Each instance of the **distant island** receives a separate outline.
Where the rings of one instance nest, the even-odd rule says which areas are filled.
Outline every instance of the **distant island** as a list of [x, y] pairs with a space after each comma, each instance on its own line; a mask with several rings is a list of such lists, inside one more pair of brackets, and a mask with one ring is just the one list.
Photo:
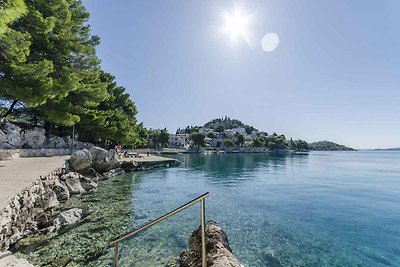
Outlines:
[[400, 151], [400, 147], [398, 148], [391, 148], [382, 149], [380, 148], [374, 149], [372, 150], [377, 150], [381, 151], [379, 150], [390, 151]]
[[333, 142], [327, 141], [319, 141], [317, 142], [309, 143], [309, 149], [315, 151], [356, 151], [355, 149], [342, 145]]
[[[287, 138], [284, 134], [270, 133], [260, 131], [254, 127], [244, 123], [237, 119], [232, 119], [227, 117], [210, 120], [202, 126], [189, 126], [177, 129], [176, 134], [169, 134], [168, 143], [166, 139], [166, 129], [162, 130], [154, 130], [150, 132], [151, 139], [149, 144], [158, 147], [162, 147], [179, 148], [191, 151], [209, 150], [231, 152], [306, 152], [311, 150], [326, 151], [352, 151], [355, 149], [327, 141], [315, 142], [310, 144], [303, 140], [299, 139]], [[166, 141], [160, 143], [161, 138]]]

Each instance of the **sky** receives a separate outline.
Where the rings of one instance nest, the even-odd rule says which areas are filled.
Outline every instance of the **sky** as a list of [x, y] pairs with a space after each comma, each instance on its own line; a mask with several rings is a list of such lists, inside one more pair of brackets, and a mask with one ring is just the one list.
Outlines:
[[90, 15], [89, 23], [93, 34], [100, 36], [101, 42], [97, 50], [104, 70], [114, 75], [119, 85], [126, 87], [138, 109], [138, 119], [148, 128], [166, 128], [171, 132], [189, 125], [202, 125], [211, 119], [230, 116], [269, 133], [276, 132], [291, 137], [311, 141], [329, 140], [356, 148], [377, 148], [400, 147], [400, 15], [400, 2], [396, 0], [374, 1], [357, 0], [315, 1], [266, 0], [262, 1], [152, 0], [133, 1], [129, 0], [83, 0]]

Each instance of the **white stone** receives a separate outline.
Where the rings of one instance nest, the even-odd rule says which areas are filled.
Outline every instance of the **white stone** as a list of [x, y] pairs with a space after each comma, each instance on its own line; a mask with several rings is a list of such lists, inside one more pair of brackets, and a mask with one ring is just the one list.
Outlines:
[[79, 150], [73, 153], [70, 158], [69, 161], [70, 166], [73, 170], [77, 171], [82, 170], [91, 166], [92, 162], [92, 160], [91, 153], [86, 149], [82, 149], [84, 150]]
[[27, 145], [30, 148], [40, 148], [42, 147], [46, 140], [44, 129], [36, 128], [35, 129], [26, 131], [24, 134], [24, 136], [23, 143]]
[[55, 227], [55, 229], [59, 229], [64, 226], [70, 225], [76, 223], [83, 218], [90, 214], [89, 209], [90, 208], [84, 208], [82, 209], [78, 208], [74, 208], [60, 214], [56, 219], [53, 220], [53, 224]]
[[47, 147], [50, 148], [60, 149], [63, 148], [67, 148], [67, 145], [63, 138], [57, 136], [53, 136], [49, 138], [47, 142]]
[[116, 154], [112, 151], [108, 151], [104, 149], [94, 146], [92, 146], [89, 150], [92, 156], [92, 166], [97, 172], [102, 173], [107, 172], [118, 167], [119, 167], [120, 164], [116, 157]]

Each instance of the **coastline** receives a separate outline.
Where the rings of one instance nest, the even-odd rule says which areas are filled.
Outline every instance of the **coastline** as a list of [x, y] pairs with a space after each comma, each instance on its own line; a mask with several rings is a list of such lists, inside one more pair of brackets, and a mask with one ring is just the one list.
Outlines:
[[[103, 173], [92, 173], [85, 176], [75, 172], [71, 169], [69, 157], [46, 157], [24, 158], [13, 158], [0, 161], [0, 167], [1, 180], [2, 184], [12, 185], [12, 190], [4, 186], [0, 192], [0, 252], [0, 266], [32, 266], [24, 259], [18, 259], [7, 250], [20, 239], [30, 236], [48, 234], [62, 228], [52, 228], [52, 226], [42, 229], [36, 225], [52, 223], [47, 218], [51, 218], [59, 204], [68, 200], [73, 195], [95, 190], [100, 181], [127, 172], [141, 171], [180, 164], [179, 160], [151, 155], [139, 155], [139, 158], [123, 158], [118, 160], [119, 164]], [[105, 153], [109, 152], [95, 147], [95, 151]], [[30, 228], [34, 222], [34, 230]], [[41, 221], [46, 217], [46, 222]]]

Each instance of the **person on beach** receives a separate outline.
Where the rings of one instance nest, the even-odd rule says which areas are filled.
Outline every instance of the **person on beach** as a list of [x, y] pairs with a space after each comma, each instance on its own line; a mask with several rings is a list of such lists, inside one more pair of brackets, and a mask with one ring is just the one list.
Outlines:
[[118, 156], [118, 158], [121, 158], [121, 146], [119, 143], [115, 145], [115, 152]]

